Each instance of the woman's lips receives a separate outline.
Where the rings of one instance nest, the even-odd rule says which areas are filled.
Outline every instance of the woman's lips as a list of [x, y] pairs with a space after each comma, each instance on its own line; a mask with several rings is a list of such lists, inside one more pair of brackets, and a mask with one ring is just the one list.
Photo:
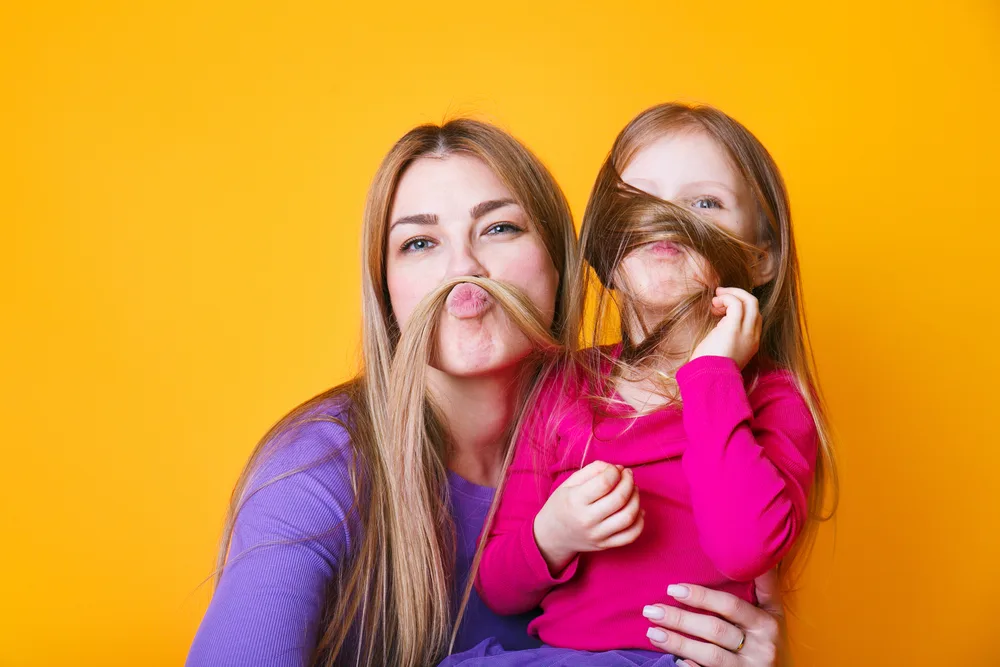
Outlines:
[[477, 285], [470, 283], [461, 283], [452, 289], [446, 301], [446, 307], [449, 314], [459, 319], [470, 319], [480, 316], [492, 307], [493, 299], [486, 291]]
[[677, 244], [667, 241], [658, 241], [649, 244], [648, 248], [651, 253], [662, 256], [675, 256], [681, 254], [681, 249]]

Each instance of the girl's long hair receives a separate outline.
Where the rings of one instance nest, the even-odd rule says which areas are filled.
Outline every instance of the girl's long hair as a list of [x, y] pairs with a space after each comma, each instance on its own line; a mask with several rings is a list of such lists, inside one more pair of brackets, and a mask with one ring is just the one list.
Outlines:
[[[540, 351], [559, 351], [575, 337], [572, 291], [565, 283], [576, 263], [577, 244], [569, 206], [557, 183], [538, 158], [509, 134], [487, 123], [459, 118], [441, 125], [424, 125], [411, 130], [396, 143], [383, 160], [370, 186], [363, 220], [362, 363], [358, 376], [309, 400], [281, 419], [259, 442], [239, 478], [231, 499], [218, 557], [216, 584], [237, 555], [229, 552], [241, 508], [259, 487], [255, 475], [298, 425], [310, 421], [334, 421], [350, 435], [352, 481], [359, 531], [331, 589], [313, 662], [317, 665], [387, 665], [413, 667], [434, 664], [445, 655], [453, 628], [452, 582], [455, 549], [445, 466], [449, 437], [426, 387], [427, 362], [433, 354], [436, 324], [447, 293], [458, 282], [474, 282], [487, 290]], [[560, 276], [554, 320], [547, 330], [530, 301], [509, 285], [468, 277], [446, 283], [428, 295], [408, 322], [406, 335], [402, 336], [391, 307], [386, 282], [386, 248], [390, 212], [400, 178], [411, 162], [422, 157], [443, 158], [457, 153], [482, 159], [506, 186], [534, 224]], [[521, 394], [528, 397], [542, 364], [526, 362]], [[344, 407], [338, 415], [328, 414], [331, 402]]]
[[[608, 398], [607, 384], [616, 378], [645, 379], [658, 386], [668, 401], [680, 400], [673, 377], [652, 370], [663, 356], [682, 361], [694, 350], [671, 347], [673, 336], [681, 326], [699, 342], [719, 321], [711, 315], [711, 302], [716, 286], [738, 287], [752, 292], [759, 302], [763, 325], [758, 355], [750, 370], [752, 375], [767, 366], [783, 369], [792, 376], [811, 413], [818, 433], [819, 446], [813, 490], [810, 495], [810, 519], [801, 537], [781, 565], [785, 582], [790, 584], [815, 540], [817, 522], [831, 517], [837, 504], [837, 478], [829, 429], [810, 351], [787, 190], [774, 160], [758, 139], [737, 121], [713, 107], [671, 103], [655, 106], [639, 114], [621, 131], [600, 170], [582, 221], [579, 304], [576, 308], [592, 326], [584, 335], [584, 346], [595, 346], [599, 352], [581, 357], [591, 361], [580, 366], [598, 406]], [[639, 151], [661, 137], [678, 132], [700, 132], [708, 135], [721, 146], [746, 182], [755, 204], [756, 243], [748, 244], [689, 209], [628, 186], [620, 175]], [[634, 249], [657, 240], [673, 241], [690, 257], [702, 259], [710, 269], [657, 325], [641, 322], [635, 307], [636, 296], [617, 271], [623, 259]], [[765, 260], [761, 248], [770, 252], [774, 276], [764, 284], [754, 286], [759, 262]], [[620, 354], [600, 345], [620, 336]]]

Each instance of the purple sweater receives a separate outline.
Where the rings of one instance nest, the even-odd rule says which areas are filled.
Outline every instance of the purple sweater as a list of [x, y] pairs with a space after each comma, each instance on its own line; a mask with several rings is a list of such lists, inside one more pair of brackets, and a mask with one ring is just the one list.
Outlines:
[[[327, 596], [337, 594], [331, 587], [357, 535], [358, 524], [350, 481], [351, 458], [348, 435], [342, 427], [331, 422], [313, 421], [290, 430], [256, 473], [248, 488], [256, 490], [245, 504], [236, 523], [229, 562], [195, 638], [187, 660], [188, 667], [262, 666], [275, 667], [306, 667], [322, 629], [320, 625]], [[478, 486], [450, 472], [450, 493], [457, 538], [455, 598], [464, 587], [480, 531], [494, 494], [494, 488]], [[526, 628], [534, 614], [500, 617], [490, 611], [473, 591], [456, 643], [456, 651], [466, 650], [484, 639], [495, 636], [508, 651], [538, 646], [538, 641], [528, 636]], [[313, 415], [337, 416], [340, 411], [334, 401], [313, 410]], [[288, 476], [267, 484], [284, 473]]]

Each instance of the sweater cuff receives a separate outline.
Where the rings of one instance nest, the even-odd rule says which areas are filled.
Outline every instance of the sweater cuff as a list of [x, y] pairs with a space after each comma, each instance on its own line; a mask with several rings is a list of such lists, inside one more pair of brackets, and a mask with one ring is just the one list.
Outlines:
[[695, 359], [678, 369], [676, 377], [683, 404], [683, 420], [689, 439], [693, 442], [705, 442], [708, 437], [712, 442], [721, 437], [720, 443], [727, 442], [734, 428], [740, 423], [752, 419], [753, 413], [746, 390], [743, 376], [736, 362], [729, 357], [706, 356]]
[[557, 585], [567, 582], [575, 575], [579, 561], [579, 553], [554, 577], [551, 573], [548, 565], [540, 551], [534, 536], [534, 517], [532, 520], [525, 523], [520, 532], [521, 553], [532, 577], [531, 586], [540, 591], [545, 591]]
[[678, 385], [682, 385], [695, 378], [705, 373], [718, 374], [734, 374], [739, 377], [742, 384], [742, 374], [735, 361], [729, 357], [719, 356], [702, 356], [690, 361], [679, 368], [676, 373], [676, 378]]

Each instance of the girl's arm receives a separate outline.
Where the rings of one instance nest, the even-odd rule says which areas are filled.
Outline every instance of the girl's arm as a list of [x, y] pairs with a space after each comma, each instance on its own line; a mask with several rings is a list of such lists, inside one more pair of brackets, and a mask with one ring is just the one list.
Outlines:
[[264, 664], [277, 667], [304, 667], [311, 664], [327, 599], [327, 590], [349, 548], [352, 531], [356, 535], [356, 516], [350, 478], [351, 458], [346, 434], [340, 426], [326, 422], [314, 422], [297, 430], [294, 440], [277, 450], [255, 475], [249, 488], [255, 489], [238, 515], [227, 565], [193, 643], [187, 661], [188, 667], [219, 667]]
[[550, 494], [552, 479], [545, 461], [547, 449], [541, 441], [545, 426], [536, 409], [514, 444], [514, 451], [492, 526], [485, 538], [486, 542], [476, 578], [476, 588], [486, 605], [496, 613], [503, 615], [523, 613], [536, 608], [544, 596], [553, 586], [569, 580], [575, 573], [577, 561], [575, 557], [559, 571], [552, 573], [536, 542], [534, 531], [535, 519]]
[[749, 398], [739, 368], [733, 358], [703, 355], [680, 368], [676, 377], [682, 395], [684, 426], [690, 441], [681, 461], [690, 486], [691, 500], [702, 546], [720, 572], [734, 580], [749, 581], [774, 567], [790, 548], [808, 519], [808, 495], [813, 477], [818, 438], [812, 415], [793, 383], [783, 374], [771, 374], [762, 378]]
[[580, 553], [622, 546], [636, 540], [643, 528], [638, 492], [630, 471], [599, 461], [576, 471], [550, 492], [555, 477], [546, 461], [559, 457], [559, 442], [545, 443], [557, 437], [551, 427], [553, 409], [544, 399], [532, 414], [517, 441], [494, 521], [489, 533], [476, 579], [476, 587], [485, 603], [496, 613], [504, 615], [522, 613], [536, 608], [551, 588], [572, 578], [575, 574]]

